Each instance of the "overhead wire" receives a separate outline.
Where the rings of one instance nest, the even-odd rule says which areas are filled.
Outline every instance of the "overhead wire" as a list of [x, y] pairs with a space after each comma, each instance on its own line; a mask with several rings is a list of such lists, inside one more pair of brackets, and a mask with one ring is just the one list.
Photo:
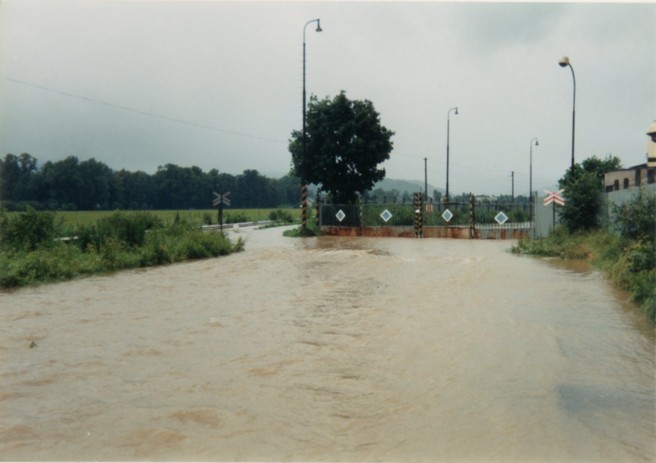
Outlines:
[[288, 143], [287, 141], [241, 132], [226, 129], [178, 118], [167, 116], [116, 104], [89, 97], [36, 84], [4, 76], [1, 76], [4, 80], [29, 87], [92, 103], [101, 105], [154, 118], [165, 120], [194, 127], [224, 133], [230, 135], [243, 137], [276, 143]]

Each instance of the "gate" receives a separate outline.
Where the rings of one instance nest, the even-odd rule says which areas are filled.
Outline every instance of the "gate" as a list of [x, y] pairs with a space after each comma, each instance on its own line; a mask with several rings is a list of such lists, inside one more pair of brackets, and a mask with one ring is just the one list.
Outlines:
[[530, 237], [532, 226], [529, 203], [503, 203], [479, 202], [472, 196], [468, 202], [433, 203], [421, 203], [416, 200], [411, 204], [386, 203], [326, 204], [319, 203], [317, 215], [319, 226], [325, 233], [333, 235], [368, 236], [437, 237], [496, 239]]

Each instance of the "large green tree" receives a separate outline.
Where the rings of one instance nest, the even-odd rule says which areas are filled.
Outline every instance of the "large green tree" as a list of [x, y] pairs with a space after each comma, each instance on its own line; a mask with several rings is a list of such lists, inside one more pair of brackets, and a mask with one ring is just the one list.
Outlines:
[[311, 183], [319, 185], [322, 190], [330, 193], [334, 202], [343, 203], [354, 201], [359, 193], [363, 193], [371, 189], [375, 183], [383, 179], [386, 170], [377, 166], [389, 158], [393, 147], [391, 139], [394, 132], [381, 125], [380, 118], [374, 107], [373, 103], [367, 100], [349, 100], [343, 91], [332, 99], [328, 98], [319, 101], [314, 95], [310, 100], [306, 115], [306, 135], [304, 149], [302, 131], [293, 131], [289, 149], [292, 155], [293, 173]]
[[584, 160], [582, 164], [576, 164], [566, 172], [563, 178], [559, 180], [560, 187], [564, 189], [565, 205], [561, 211], [561, 219], [568, 231], [589, 230], [598, 228], [600, 224], [601, 193], [603, 189], [603, 180], [605, 172], [621, 169], [621, 162], [619, 158], [610, 155], [605, 159], [601, 159], [596, 156]]

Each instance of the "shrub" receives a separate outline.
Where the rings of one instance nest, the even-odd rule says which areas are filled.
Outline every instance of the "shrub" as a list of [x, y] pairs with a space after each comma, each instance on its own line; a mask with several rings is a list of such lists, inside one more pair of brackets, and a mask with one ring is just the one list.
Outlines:
[[549, 257], [557, 257], [575, 259], [584, 259], [592, 256], [592, 251], [586, 240], [586, 235], [579, 233], [570, 234], [563, 228], [556, 228], [547, 238], [534, 240], [530, 239], [523, 239], [518, 242], [518, 245], [511, 248], [512, 252], [518, 254], [526, 254]]
[[230, 213], [226, 213], [224, 216], [224, 223], [232, 223], [247, 222], [250, 220], [244, 212], [232, 212]]
[[212, 232], [206, 233], [199, 230], [194, 232], [188, 233], [178, 244], [182, 256], [186, 259], [197, 259], [201, 258], [214, 257], [227, 254], [231, 252], [232, 248], [231, 242], [221, 234]]
[[[292, 238], [321, 236], [323, 233], [320, 228], [316, 225], [316, 221], [312, 219], [308, 219], [307, 226], [304, 230], [302, 226], [291, 229], [283, 231], [283, 236]], [[239, 245], [239, 241], [236, 245], [238, 247]], [[242, 246], [243, 248], [243, 241]]]
[[169, 243], [166, 237], [164, 230], [156, 230], [148, 235], [147, 241], [140, 251], [140, 266], [149, 266], [167, 264], [173, 262], [173, 254]]
[[12, 287], [33, 284], [40, 281], [54, 281], [70, 279], [80, 275], [80, 270], [77, 259], [80, 252], [74, 247], [70, 247], [63, 243], [57, 243], [47, 248], [43, 247], [28, 253], [0, 253], [0, 285], [4, 287]]
[[165, 264], [192, 259], [198, 259], [226, 255], [243, 249], [243, 241], [239, 239], [235, 245], [221, 233], [207, 232], [188, 226], [184, 227], [174, 226], [168, 229], [157, 230], [148, 234], [145, 245], [141, 249], [140, 265], [144, 266]]
[[[23, 286], [42, 282], [66, 280], [82, 275], [109, 272], [129, 268], [166, 264], [185, 260], [224, 255], [243, 249], [243, 240], [239, 240], [234, 244], [221, 233], [204, 232], [199, 228], [179, 219], [166, 228], [161, 225], [161, 221], [143, 213], [125, 214], [117, 213], [106, 219], [102, 219], [94, 226], [78, 229], [79, 245], [44, 239], [32, 240], [36, 243], [31, 250], [19, 240], [19, 245], [2, 247], [0, 251], [0, 286], [5, 287]], [[55, 233], [45, 226], [47, 233], [37, 231], [44, 227], [41, 217], [30, 212], [27, 220], [19, 216], [11, 220], [2, 216], [3, 223], [2, 232], [15, 241], [22, 237], [15, 230], [22, 230], [29, 236], [49, 236]], [[46, 213], [45, 225], [52, 224], [52, 214]], [[34, 226], [35, 230], [30, 229], [30, 224]]]
[[588, 231], [599, 228], [599, 213], [601, 204], [599, 195], [600, 193], [599, 181], [595, 173], [582, 171], [576, 171], [576, 175], [570, 175], [564, 183], [561, 178], [560, 186], [564, 188], [567, 201], [564, 207], [562, 208], [560, 217], [561, 221], [570, 232], [574, 232], [583, 230]]
[[27, 212], [19, 214], [11, 218], [3, 213], [0, 222], [0, 241], [4, 247], [20, 250], [34, 251], [41, 246], [48, 246], [52, 244], [55, 237], [55, 217], [54, 213], [48, 212], [37, 212], [34, 208], [28, 207]]
[[620, 205], [613, 205], [611, 209], [612, 225], [615, 230], [626, 239], [643, 240], [651, 241], [652, 243], [656, 242], [656, 194], [650, 193], [641, 188], [636, 195], [630, 200]]
[[285, 223], [293, 223], [293, 218], [290, 212], [285, 211], [281, 209], [279, 209], [270, 212], [269, 216], [269, 220], [276, 222]]
[[118, 241], [128, 248], [134, 248], [142, 246], [145, 241], [146, 231], [164, 226], [162, 220], [156, 216], [147, 212], [125, 213], [118, 212], [108, 217], [98, 220], [96, 224], [91, 226], [80, 227], [77, 233], [78, 238], [77, 242], [82, 250], [87, 250], [91, 244], [97, 250], [102, 250], [110, 240]]

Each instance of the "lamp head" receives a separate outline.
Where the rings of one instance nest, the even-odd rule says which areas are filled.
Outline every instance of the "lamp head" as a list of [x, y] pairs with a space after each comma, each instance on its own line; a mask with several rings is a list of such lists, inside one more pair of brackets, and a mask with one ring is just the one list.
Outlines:
[[458, 115], [458, 108], [456, 106], [455, 110], [455, 113], [453, 114]]
[[535, 146], [539, 146], [539, 143], [537, 138], [535, 141]]
[[566, 56], [565, 56], [560, 59], [559, 64], [562, 67], [566, 67], [570, 64], [569, 62], [569, 58]]
[[322, 30], [320, 25], [320, 21], [321, 20], [317, 19], [317, 25], [316, 32], [322, 32]]

